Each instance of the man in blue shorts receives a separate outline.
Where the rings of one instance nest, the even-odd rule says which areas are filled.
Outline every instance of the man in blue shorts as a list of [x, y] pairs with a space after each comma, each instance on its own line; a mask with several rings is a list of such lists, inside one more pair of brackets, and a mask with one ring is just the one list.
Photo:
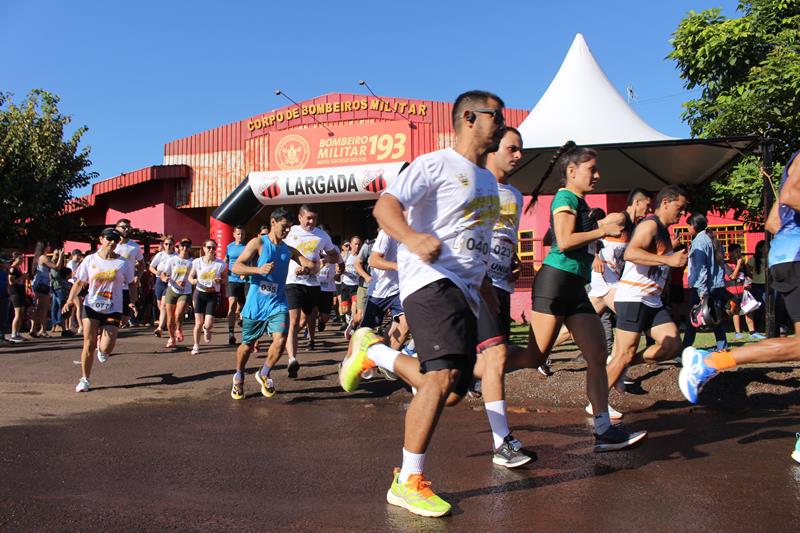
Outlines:
[[[294, 259], [299, 265], [296, 275], [316, 274], [318, 265], [302, 256], [297, 250], [288, 246], [284, 241], [291, 225], [287, 211], [283, 208], [276, 208], [270, 215], [270, 233], [250, 240], [233, 265], [233, 273], [250, 278], [250, 286], [242, 314], [242, 341], [236, 353], [237, 365], [230, 396], [237, 401], [244, 398], [243, 384], [245, 367], [257, 340], [265, 334], [271, 335], [273, 340], [263, 366], [255, 375], [264, 397], [272, 397], [276, 392], [269, 372], [279, 359], [285, 347], [289, 323], [288, 306], [285, 290], [290, 261]], [[256, 266], [250, 265], [256, 258]]]

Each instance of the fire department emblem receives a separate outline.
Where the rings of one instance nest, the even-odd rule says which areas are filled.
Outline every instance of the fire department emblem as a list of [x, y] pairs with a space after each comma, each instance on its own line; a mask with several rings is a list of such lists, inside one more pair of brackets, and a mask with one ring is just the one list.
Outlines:
[[305, 168], [310, 156], [310, 149], [308, 143], [302, 136], [295, 134], [289, 134], [283, 138], [277, 143], [275, 157], [276, 163], [281, 170], [293, 170]]
[[363, 188], [366, 190], [379, 195], [387, 186], [383, 169], [375, 171], [365, 171], [362, 183]]

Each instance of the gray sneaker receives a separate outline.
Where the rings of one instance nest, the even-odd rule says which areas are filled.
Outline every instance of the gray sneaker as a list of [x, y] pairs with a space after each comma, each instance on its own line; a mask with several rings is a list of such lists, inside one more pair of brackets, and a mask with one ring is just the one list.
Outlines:
[[635, 444], [643, 439], [647, 433], [646, 431], [638, 431], [634, 432], [628, 431], [623, 425], [613, 425], [604, 433], [599, 435], [595, 433], [595, 439], [594, 452], [603, 452], [614, 451], [626, 448]]
[[515, 468], [523, 465], [533, 460], [532, 456], [522, 451], [522, 446], [521, 442], [514, 438], [510, 433], [504, 440], [502, 445], [495, 451], [492, 460], [494, 464], [500, 465], [509, 468]]

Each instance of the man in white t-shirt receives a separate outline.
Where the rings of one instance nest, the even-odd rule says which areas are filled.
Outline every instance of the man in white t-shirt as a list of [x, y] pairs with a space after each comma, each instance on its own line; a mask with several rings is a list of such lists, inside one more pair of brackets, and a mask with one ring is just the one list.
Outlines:
[[132, 267], [135, 274], [134, 280], [123, 292], [122, 327], [128, 324], [132, 312], [131, 307], [135, 305], [138, 297], [138, 281], [141, 274], [144, 257], [142, 250], [139, 244], [129, 239], [129, 236], [133, 230], [130, 219], [122, 218], [117, 221], [115, 228], [122, 238], [114, 250], [117, 255], [129, 262]]
[[358, 327], [376, 328], [381, 325], [387, 312], [391, 312], [393, 321], [396, 325], [386, 332], [384, 339], [392, 348], [399, 350], [408, 334], [408, 328], [400, 298], [400, 290], [397, 257], [399, 243], [381, 230], [373, 243], [369, 259], [369, 265], [371, 269], [371, 280], [367, 289], [367, 300], [361, 321]]
[[[296, 358], [297, 352], [297, 340], [301, 319], [301, 312], [308, 316], [308, 323], [313, 325], [316, 321], [316, 315], [320, 294], [320, 282], [317, 274], [301, 274], [307, 270], [295, 262], [291, 260], [286, 281], [286, 294], [288, 302], [290, 323], [286, 349], [289, 357], [288, 368], [289, 377], [296, 378], [300, 366]], [[323, 259], [329, 263], [339, 262], [338, 248], [332, 242], [328, 234], [317, 227], [318, 213], [316, 208], [307, 204], [300, 206], [298, 217], [299, 224], [292, 226], [285, 240], [287, 245], [299, 251], [305, 258], [318, 263]], [[314, 339], [314, 328], [310, 327], [309, 332], [311, 344]]]
[[[397, 470], [387, 496], [388, 502], [423, 516], [441, 516], [450, 512], [450, 505], [432, 492], [423, 475], [425, 453], [443, 406], [457, 403], [467, 391], [475, 364], [478, 339], [478, 312], [482, 296], [487, 297], [491, 311], [497, 314], [497, 301], [489, 279], [486, 275], [493, 229], [500, 212], [496, 178], [485, 166], [488, 153], [497, 150], [505, 123], [502, 99], [488, 92], [470, 91], [459, 96], [453, 106], [453, 123], [457, 137], [456, 146], [420, 156], [393, 181], [377, 202], [373, 213], [385, 232], [401, 243], [398, 253], [400, 295], [419, 358], [419, 365], [412, 371], [424, 373], [406, 413], [402, 468]], [[362, 327], [352, 338], [348, 354], [340, 371], [340, 382], [345, 390], [355, 390], [364, 370], [379, 366], [403, 377], [403, 369], [394, 366], [399, 353], [383, 344], [371, 330]]]

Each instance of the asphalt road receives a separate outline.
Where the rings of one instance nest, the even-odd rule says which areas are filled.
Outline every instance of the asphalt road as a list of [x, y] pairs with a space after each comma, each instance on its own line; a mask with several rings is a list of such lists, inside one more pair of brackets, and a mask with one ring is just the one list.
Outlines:
[[[628, 530], [748, 530], [797, 531], [800, 526], [800, 466], [789, 459], [795, 431], [800, 430], [799, 368], [789, 365], [730, 373], [709, 395], [707, 405], [691, 407], [670, 388], [677, 370], [669, 366], [643, 368], [639, 375], [639, 394], [616, 399], [626, 410], [626, 425], [649, 430], [648, 440], [628, 451], [594, 455], [589, 421], [580, 408], [583, 375], [576, 363], [555, 364], [556, 376], [546, 379], [533, 372], [517, 372], [509, 378], [510, 422], [515, 434], [539, 460], [514, 471], [491, 464], [489, 427], [479, 401], [469, 401], [445, 411], [429, 453], [426, 470], [435, 490], [454, 505], [452, 516], [442, 519], [423, 519], [384, 503], [392, 468], [401, 461], [402, 422], [410, 394], [399, 384], [375, 379], [353, 394], [343, 393], [336, 383], [336, 366], [345, 344], [334, 334], [323, 334], [324, 345], [304, 358], [299, 380], [289, 380], [281, 366], [274, 373], [279, 394], [270, 399], [262, 398], [252, 377], [246, 377], [246, 400], [235, 402], [228, 395], [234, 355], [221, 335], [198, 356], [163, 350], [162, 342], [141, 329], [125, 331], [117, 353], [105, 365], [96, 364], [90, 394], [73, 393], [78, 378], [79, 340], [48, 339], [0, 350], [0, 530], [186, 531], [451, 530], [455, 531]], [[737, 390], [728, 409], [722, 392]], [[746, 389], [751, 380], [771, 389]]]

